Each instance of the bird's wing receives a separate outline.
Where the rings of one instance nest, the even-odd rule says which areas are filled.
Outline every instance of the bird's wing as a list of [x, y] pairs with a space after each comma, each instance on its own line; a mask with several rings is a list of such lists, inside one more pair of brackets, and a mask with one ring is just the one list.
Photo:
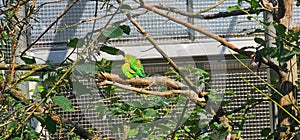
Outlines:
[[122, 68], [122, 73], [128, 78], [130, 79], [136, 76], [137, 75], [134, 70], [133, 71], [130, 67], [130, 64], [129, 63], [125, 63], [124, 65], [123, 63], [121, 70]]

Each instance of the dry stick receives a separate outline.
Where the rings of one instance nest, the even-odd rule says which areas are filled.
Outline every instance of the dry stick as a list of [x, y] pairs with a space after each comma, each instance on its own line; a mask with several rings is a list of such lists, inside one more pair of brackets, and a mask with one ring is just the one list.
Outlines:
[[41, 39], [52, 27], [53, 26], [58, 22], [60, 18], [62, 18], [75, 4], [80, 0], [74, 0], [73, 3], [72, 3], [56, 18], [44, 31], [44, 32], [39, 35], [36, 40], [35, 40], [22, 52], [20, 57], [22, 57], [26, 52], [27, 51]]
[[[219, 42], [223, 45], [236, 52], [243, 55], [253, 58], [254, 56], [253, 54], [254, 52], [242, 50], [236, 46], [230, 43], [223, 38], [218, 35], [211, 32], [188, 22], [180, 18], [174, 16], [170, 14], [158, 9], [154, 6], [147, 4], [146, 4], [143, 2], [140, 3], [142, 7], [157, 14], [167, 18], [170, 20], [185, 26], [205, 35]], [[262, 63], [263, 63], [269, 66], [273, 69], [278, 73], [283, 72], [281, 68], [278, 65], [264, 57], [262, 61]]]
[[155, 48], [168, 62], [174, 69], [177, 73], [178, 72], [183, 79], [188, 85], [188, 86], [192, 88], [193, 91], [195, 91], [195, 93], [200, 94], [201, 97], [208, 96], [204, 93], [206, 92], [202, 92], [195, 87], [195, 85], [191, 82], [187, 76], [180, 71], [177, 65], [163, 50], [159, 47], [157, 42], [147, 33], [147, 31], [142, 28], [130, 15], [131, 14], [126, 14], [126, 15], [129, 19], [138, 29], [146, 38]]

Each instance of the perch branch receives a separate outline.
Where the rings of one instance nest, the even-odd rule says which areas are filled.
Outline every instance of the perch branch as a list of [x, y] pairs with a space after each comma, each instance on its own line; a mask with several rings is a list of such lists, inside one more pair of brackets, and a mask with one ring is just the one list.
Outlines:
[[126, 15], [133, 25], [139, 30], [142, 35], [146, 37], [146, 38], [154, 47], [168, 62], [174, 69], [176, 72], [180, 74], [180, 75], [190, 88], [196, 93], [200, 96], [203, 97], [207, 95], [203, 95], [201, 91], [197, 89], [197, 87], [191, 82], [187, 76], [180, 71], [176, 63], [163, 51], [156, 41], [156, 40], [151, 37], [146, 30], [144, 30], [142, 26], [136, 22], [136, 21], [130, 14], [126, 14]]
[[[125, 80], [123, 79], [117, 75], [113, 74], [105, 73], [100, 73], [102, 74], [98, 74], [97, 78], [102, 79], [117, 82], [122, 84], [139, 85], [147, 86], [152, 85], [159, 85], [164, 84], [170, 89], [181, 89], [187, 87], [186, 85], [180, 82], [179, 82], [167, 77], [156, 77], [138, 78], [127, 79]], [[206, 96], [208, 94], [205, 92], [200, 93]]]
[[112, 85], [117, 87], [120, 88], [127, 90], [138, 92], [146, 94], [148, 94], [160, 96], [168, 96], [174, 94], [181, 94], [187, 97], [198, 104], [202, 107], [205, 107], [206, 103], [206, 100], [203, 98], [199, 98], [193, 91], [189, 90], [171, 90], [163, 92], [153, 91], [148, 90], [141, 88], [132, 87], [127, 85], [121, 84], [120, 83], [106, 80], [105, 80], [97, 85], [100, 85], [98, 86]]

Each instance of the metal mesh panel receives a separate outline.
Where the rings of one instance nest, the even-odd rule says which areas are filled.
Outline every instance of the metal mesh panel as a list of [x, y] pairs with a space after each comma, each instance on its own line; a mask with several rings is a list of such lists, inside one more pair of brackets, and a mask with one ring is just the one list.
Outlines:
[[[253, 21], [249, 21], [247, 18], [248, 15], [243, 15], [241, 16], [230, 17], [205, 20], [198, 20], [200, 19], [195, 20], [195, 24], [214, 33], [221, 35], [242, 35], [241, 32], [244, 29], [262, 28]], [[194, 12], [198, 12], [197, 11], [206, 9], [214, 5], [218, 2], [220, 2], [218, 0], [214, 0], [206, 1], [202, 0], [204, 1], [194, 1]], [[204, 14], [212, 14], [220, 12], [225, 12], [229, 6], [232, 6], [237, 5], [237, 1], [229, 0], [231, 1], [226, 1], [216, 8], [215, 8]], [[263, 17], [261, 13], [257, 18], [261, 20], [263, 19]], [[202, 36], [204, 35], [198, 34], [198, 36]]]
[[[55, 30], [51, 30], [45, 34], [45, 36], [38, 43], [57, 43], [66, 42], [69, 38], [80, 37], [84, 37], [87, 33], [91, 33], [93, 30], [94, 22], [87, 22], [74, 27], [66, 28], [68, 26], [75, 24], [79, 22], [93, 17], [95, 13], [95, 5], [96, 1], [80, 1], [60, 20], [54, 28]], [[163, 37], [171, 36], [176, 37], [186, 35], [186, 28], [180, 25], [171, 22], [167, 22], [167, 19], [159, 16], [150, 12], [149, 12], [141, 17], [137, 17], [136, 20], [149, 31], [151, 35], [156, 36], [165, 36]], [[38, 22], [33, 22], [33, 26], [35, 27], [32, 31], [32, 40], [36, 39], [44, 30], [48, 26], [50, 22], [54, 20], [72, 1], [65, 1], [65, 2], [45, 4], [40, 10], [40, 13], [39, 17]], [[113, 14], [116, 9], [111, 7], [109, 11], [105, 11], [106, 6], [102, 9], [100, 9], [103, 3], [99, 1], [99, 7], [97, 13], [97, 17], [103, 17], [102, 19], [95, 22], [95, 30], [102, 28], [106, 24], [110, 17], [111, 16], [104, 17], [104, 16]], [[186, 8], [184, 2], [173, 2], [169, 1], [164, 3], [182, 9]], [[132, 31], [130, 36], [124, 36], [124, 38], [135, 38], [141, 35], [135, 29], [135, 27], [131, 25]], [[117, 15], [113, 18], [112, 23], [126, 19], [123, 13]], [[133, 8], [135, 6], [134, 2], [130, 1], [125, 1], [126, 4], [130, 4]], [[38, 1], [36, 6], [38, 6], [46, 2], [50, 2], [50, 0], [46, 1]], [[148, 3], [153, 4], [158, 4], [157, 1], [147, 1]], [[118, 5], [114, 1], [110, 1], [110, 4], [114, 5]], [[137, 10], [137, 13], [133, 13], [135, 15], [143, 10]], [[123, 23], [128, 25], [128, 22]]]
[[[97, 17], [104, 17], [94, 22], [87, 22], [74, 26], [70, 26], [84, 20], [91, 19], [95, 13], [95, 5], [96, 1], [80, 1], [63, 17], [59, 21], [52, 29], [46, 33], [38, 43], [39, 45], [51, 43], [50, 45], [66, 42], [68, 39], [76, 37], [83, 37], [87, 34], [92, 32], [93, 29], [98, 30], [106, 24], [110, 17], [111, 16], [105, 16], [115, 13], [115, 8], [103, 6], [105, 8], [100, 9], [104, 2], [99, 2], [99, 7], [97, 13]], [[166, 38], [165, 41], [169, 40], [179, 39], [183, 41], [188, 41], [188, 36], [189, 36], [187, 28], [179, 24], [173, 22], [152, 12], [149, 12], [144, 15], [135, 18], [153, 37], [160, 39]], [[195, 24], [217, 34], [224, 35], [240, 35], [239, 32], [246, 28], [260, 28], [255, 22], [251, 22], [246, 19], [246, 16], [240, 16], [238, 17], [219, 18], [217, 19], [207, 20], [195, 19]], [[38, 22], [32, 21], [34, 28], [31, 30], [32, 34], [32, 40], [35, 40], [49, 25], [49, 23], [53, 21], [72, 1], [64, 1], [57, 3], [50, 3], [43, 6], [40, 10], [40, 15], [37, 15]], [[214, 4], [219, 0], [207, 1], [203, 0], [201, 1], [193, 1], [194, 11], [202, 10]], [[144, 40], [137, 31], [133, 25], [131, 25], [127, 20], [124, 24], [130, 25], [132, 30], [131, 35], [124, 35], [123, 39], [136, 39], [134, 40], [130, 40], [131, 43], [137, 42], [137, 39]], [[187, 10], [187, 5], [186, 1], [162, 1], [162, 3], [178, 9]], [[214, 13], [223, 11], [227, 11], [228, 6], [236, 5], [236, 1], [230, 0], [231, 1], [226, 1], [220, 6], [207, 13]], [[123, 14], [117, 14], [110, 23], [112, 23], [126, 19]], [[125, 1], [125, 4], [129, 4], [133, 8], [138, 5], [131, 1]], [[147, 3], [154, 5], [159, 5], [159, 2], [155, 0], [147, 1]], [[50, 2], [50, 0], [38, 1], [36, 5], [39, 6], [46, 2]], [[133, 10], [133, 14], [138, 14], [143, 9]], [[187, 18], [177, 14], [174, 15], [187, 21]], [[110, 1], [110, 5], [119, 5], [114, 1]], [[258, 19], [262, 19], [262, 15], [258, 15]], [[204, 36], [200, 34], [196, 34], [196, 36]], [[107, 8], [111, 10], [106, 11]]]
[[[265, 84], [252, 74], [240, 64], [235, 61], [226, 61], [227, 69], [227, 74], [219, 74], [211, 75], [214, 80], [210, 83], [214, 90], [218, 90], [223, 91], [224, 89], [227, 91], [232, 91], [235, 93], [234, 95], [230, 94], [224, 94], [223, 101], [232, 101], [223, 107], [223, 110], [229, 112], [242, 106], [246, 104], [248, 99], [264, 99], [264, 96], [260, 93], [254, 90], [255, 89], [241, 78], [244, 78], [254, 85], [261, 89], [267, 95], [268, 91]], [[244, 126], [242, 130], [242, 139], [260, 139], [260, 132], [265, 128], [270, 128], [270, 103], [267, 101], [263, 101], [262, 103], [249, 110], [248, 114], [252, 114], [247, 116], [246, 115], [246, 120]], [[267, 82], [267, 73], [266, 68], [260, 68], [258, 75], [259, 75]], [[211, 62], [209, 65], [210, 69], [216, 69], [216, 67], [220, 67], [218, 65], [214, 65], [213, 66]], [[233, 114], [234, 118], [235, 117], [243, 115], [242, 111]], [[235, 119], [233, 121], [234, 123], [241, 122], [241, 120]], [[245, 63], [249, 65], [250, 60], [246, 60]], [[240, 128], [234, 128], [234, 130], [238, 130]], [[221, 82], [225, 80], [227, 82]], [[223, 69], [218, 69], [221, 71]], [[257, 69], [252, 69], [255, 71]], [[226, 85], [223, 84], [226, 83]]]

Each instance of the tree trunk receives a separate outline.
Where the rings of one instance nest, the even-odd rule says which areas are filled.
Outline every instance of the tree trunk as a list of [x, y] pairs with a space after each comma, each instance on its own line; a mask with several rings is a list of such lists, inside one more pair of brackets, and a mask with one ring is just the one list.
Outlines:
[[[297, 72], [297, 63], [296, 56], [295, 56], [288, 62], [287, 63], [287, 72], [281, 72], [281, 82], [280, 89], [281, 93], [285, 96], [279, 98], [279, 104], [295, 117], [298, 115], [297, 111], [295, 107], [297, 103], [296, 98], [297, 92], [296, 87], [297, 89], [297, 83], [298, 79]], [[293, 135], [292, 135], [295, 131], [295, 129], [294, 129], [297, 124], [297, 122], [290, 117], [286, 112], [279, 108], [278, 111], [278, 121], [279, 125], [278, 129], [279, 133], [279, 139], [292, 139]], [[292, 14], [293, 0], [280, 0], [278, 1], [279, 7], [278, 14], [277, 16], [279, 20], [280, 24], [281, 24], [287, 27], [287, 29], [291, 29], [292, 25]]]

